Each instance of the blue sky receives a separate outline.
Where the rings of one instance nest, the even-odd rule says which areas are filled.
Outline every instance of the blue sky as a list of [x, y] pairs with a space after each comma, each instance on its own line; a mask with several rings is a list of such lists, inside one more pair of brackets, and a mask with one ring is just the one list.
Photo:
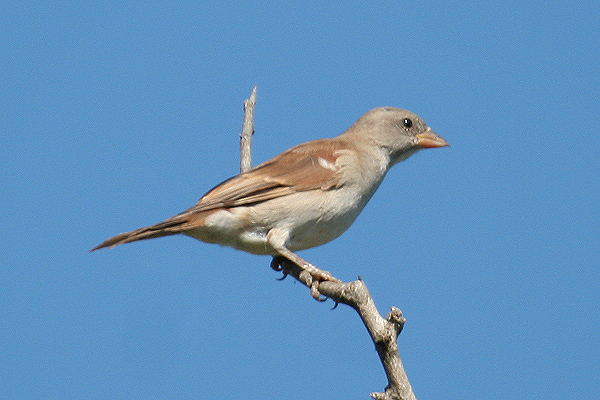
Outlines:
[[132, 244], [89, 254], [88, 250], [113, 234], [161, 221], [193, 205], [210, 187], [238, 172], [242, 103], [258, 84], [254, 161], [261, 162], [296, 144], [341, 133], [370, 108], [387, 105], [413, 110], [453, 145], [449, 148], [423, 151], [393, 169], [356, 223], [338, 240], [300, 254], [345, 281], [362, 275], [383, 315], [394, 305], [402, 309], [408, 321], [400, 338], [401, 354], [418, 398], [553, 398], [596, 399], [600, 388], [600, 255], [600, 211], [599, 34], [600, 8], [597, 2], [334, 2], [311, 4], [304, 1], [272, 2], [81, 2], [7, 1], [0, 6], [0, 161], [0, 215], [4, 224], [0, 250], [0, 398], [23, 399], [360, 398], [386, 387], [385, 375], [364, 327], [352, 309], [314, 302], [305, 288], [289, 279], [279, 283], [266, 258], [177, 236]]

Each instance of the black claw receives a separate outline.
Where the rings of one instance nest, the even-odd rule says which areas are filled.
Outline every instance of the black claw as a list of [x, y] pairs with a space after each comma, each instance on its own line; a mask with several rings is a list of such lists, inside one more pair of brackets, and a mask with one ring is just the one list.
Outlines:
[[284, 272], [283, 273], [282, 277], [278, 278], [276, 278], [276, 280], [281, 281], [283, 281], [288, 275], [288, 273]]
[[335, 304], [334, 305], [331, 309], [332, 310], [336, 309], [337, 307], [340, 303], [338, 301], [334, 300], [333, 300]]
[[273, 257], [272, 262], [271, 260], [270, 266], [273, 270], [278, 271], [283, 271], [283, 268], [281, 263], [278, 257]]
[[282, 263], [282, 261], [280, 257], [273, 257], [270, 266], [272, 269], [283, 274], [281, 278], [275, 278], [280, 281], [281, 281], [285, 279], [288, 275], [288, 274], [285, 270], [285, 268]]

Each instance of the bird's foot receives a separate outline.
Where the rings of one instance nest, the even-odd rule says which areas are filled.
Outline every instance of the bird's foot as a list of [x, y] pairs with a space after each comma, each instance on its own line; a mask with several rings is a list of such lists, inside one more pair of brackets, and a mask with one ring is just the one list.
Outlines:
[[[280, 279], [284, 279], [287, 275], [291, 274], [295, 276], [302, 282], [311, 288], [311, 296], [319, 301], [326, 301], [327, 297], [322, 297], [318, 287], [320, 282], [324, 281], [328, 281], [341, 283], [342, 281], [335, 277], [329, 272], [325, 270], [322, 270], [307, 262], [303, 262], [301, 266], [282, 256], [274, 256], [270, 266], [275, 270], [282, 272], [284, 276]], [[300, 272], [294, 275], [292, 269], [295, 268], [301, 268]]]

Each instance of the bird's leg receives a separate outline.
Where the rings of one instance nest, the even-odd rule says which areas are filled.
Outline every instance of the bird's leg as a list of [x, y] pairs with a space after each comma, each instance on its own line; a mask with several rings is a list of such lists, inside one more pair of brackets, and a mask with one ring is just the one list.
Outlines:
[[[318, 285], [320, 281], [342, 282], [329, 272], [318, 268], [302, 258], [290, 250], [284, 245], [288, 232], [274, 228], [270, 230], [267, 235], [267, 239], [269, 243], [278, 254], [298, 266], [303, 270], [299, 275], [300, 280], [311, 288], [311, 295], [318, 300], [322, 300], [318, 289]], [[285, 266], [285, 262], [281, 262], [281, 260], [277, 260], [278, 257], [274, 257], [271, 267], [277, 270], [281, 270], [285, 274], [287, 274]]]

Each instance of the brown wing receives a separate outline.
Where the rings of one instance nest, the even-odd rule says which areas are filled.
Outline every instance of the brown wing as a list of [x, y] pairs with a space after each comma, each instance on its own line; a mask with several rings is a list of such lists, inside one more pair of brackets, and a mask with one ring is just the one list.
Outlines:
[[218, 208], [231, 207], [256, 203], [302, 191], [317, 190], [328, 190], [340, 184], [338, 170], [336, 165], [337, 151], [346, 148], [345, 143], [338, 140], [322, 139], [316, 141], [305, 143], [292, 148], [247, 172], [229, 179], [214, 188], [201, 198], [199, 202], [184, 213], [205, 211]]
[[341, 185], [336, 162], [338, 151], [349, 147], [339, 139], [327, 139], [306, 143], [295, 147], [245, 173], [233, 177], [217, 186], [203, 196], [195, 206], [163, 222], [118, 235], [107, 240], [92, 250], [115, 246], [119, 244], [180, 233], [201, 225], [206, 217], [205, 211], [252, 204], [302, 191], [317, 190], [328, 190]]

